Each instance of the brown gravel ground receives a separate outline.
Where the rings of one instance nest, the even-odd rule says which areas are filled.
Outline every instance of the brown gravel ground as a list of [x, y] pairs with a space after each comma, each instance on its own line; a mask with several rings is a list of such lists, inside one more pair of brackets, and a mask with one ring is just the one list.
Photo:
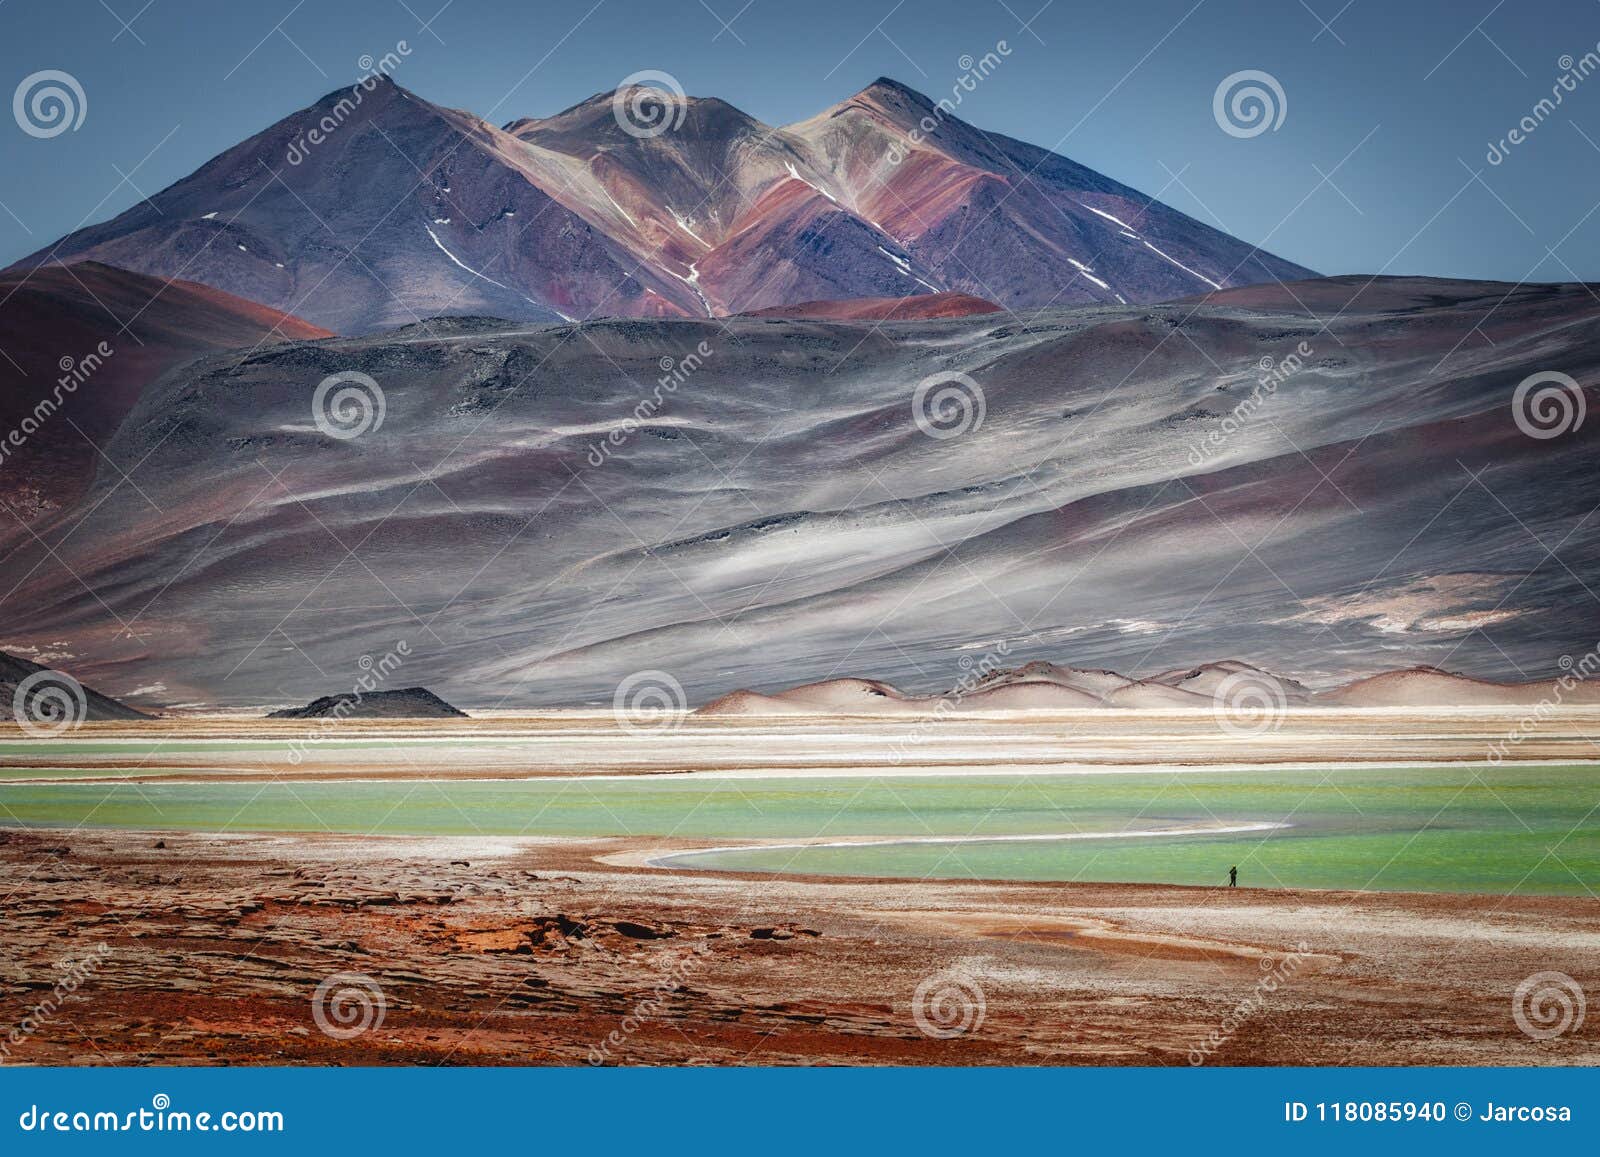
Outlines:
[[600, 861], [636, 858], [647, 845], [623, 840], [431, 839], [0, 830], [0, 1034], [0, 1064], [1179, 1064], [1600, 1064], [1600, 1015], [1547, 1042], [1526, 1036], [1513, 1017], [1514, 990], [1533, 973], [1559, 970], [1592, 994], [1600, 990], [1600, 903], [1591, 899], [1191, 888], [1141, 885], [871, 881], [666, 871]]

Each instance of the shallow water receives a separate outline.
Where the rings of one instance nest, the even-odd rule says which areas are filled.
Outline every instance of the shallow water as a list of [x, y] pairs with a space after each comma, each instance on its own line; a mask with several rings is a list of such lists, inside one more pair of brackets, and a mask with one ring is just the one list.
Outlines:
[[[380, 834], [635, 836], [695, 838], [725, 844], [751, 839], [971, 836], [971, 843], [757, 849], [675, 855], [674, 866], [881, 876], [1224, 883], [1231, 864], [1247, 885], [1404, 890], [1600, 894], [1600, 776], [1590, 767], [1482, 769], [1340, 769], [1326, 772], [1196, 771], [1105, 775], [721, 780], [689, 777], [449, 782], [426, 781], [83, 784], [0, 784], [0, 818], [33, 825], [236, 831], [329, 831]], [[1114, 832], [1242, 823], [1288, 823], [1289, 827], [1264, 832], [984, 843], [982, 837]]]

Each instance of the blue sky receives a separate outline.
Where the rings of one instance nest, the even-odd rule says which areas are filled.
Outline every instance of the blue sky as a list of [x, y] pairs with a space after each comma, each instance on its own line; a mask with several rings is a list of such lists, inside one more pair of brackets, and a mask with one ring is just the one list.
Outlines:
[[[510, 2], [506, 0], [277, 0], [227, 4], [174, 0], [0, 0], [0, 80], [6, 93], [40, 69], [64, 70], [81, 84], [88, 108], [79, 129], [41, 140], [0, 117], [0, 263], [12, 261], [83, 223], [104, 219], [192, 171], [210, 157], [361, 74], [360, 57], [380, 57], [404, 39], [411, 49], [394, 79], [434, 102], [469, 109], [497, 123], [561, 110], [645, 68], [667, 71], [693, 95], [718, 95], [770, 124], [802, 119], [887, 74], [937, 99], [957, 81], [963, 56], [980, 57], [1005, 40], [1011, 54], [961, 105], [965, 120], [1060, 152], [1285, 257], [1328, 273], [1381, 272], [1512, 280], [1600, 280], [1600, 72], [1582, 81], [1497, 165], [1485, 154], [1552, 92], [1568, 58], [1600, 50], [1600, 5], [1591, 0], [1270, 0], [1142, 0], [1089, 4], [1057, 0], [863, 0], [797, 3], [769, 0]], [[1246, 68], [1269, 72], [1282, 87], [1287, 111], [1279, 128], [1247, 139], [1227, 135], [1213, 117], [1213, 96], [1221, 79]]]

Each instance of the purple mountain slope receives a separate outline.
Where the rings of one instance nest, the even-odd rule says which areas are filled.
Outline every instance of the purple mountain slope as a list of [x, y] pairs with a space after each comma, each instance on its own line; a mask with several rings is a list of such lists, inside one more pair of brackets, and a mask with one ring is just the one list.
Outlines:
[[923, 96], [885, 79], [805, 122], [776, 129], [717, 99], [685, 97], [657, 136], [627, 131], [627, 110], [656, 91], [636, 88], [601, 94], [549, 118], [516, 120], [501, 130], [467, 113], [438, 107], [384, 80], [332, 94], [225, 152], [189, 176], [110, 221], [82, 229], [21, 261], [19, 267], [90, 258], [153, 276], [186, 278], [284, 310], [340, 333], [368, 332], [441, 315], [491, 315], [525, 322], [602, 317], [720, 316], [814, 301], [961, 292], [1016, 310], [1089, 303], [1146, 303], [1230, 287], [1315, 276], [1052, 152], [984, 131], [939, 111]]

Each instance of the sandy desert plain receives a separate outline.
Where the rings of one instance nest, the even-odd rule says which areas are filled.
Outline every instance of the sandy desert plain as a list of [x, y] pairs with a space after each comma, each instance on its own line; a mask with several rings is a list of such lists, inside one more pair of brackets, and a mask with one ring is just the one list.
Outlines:
[[0, 1022], [34, 1026], [7, 1041], [7, 1063], [653, 1064], [1586, 1064], [1600, 1062], [1600, 1026], [1548, 972], [1591, 992], [1600, 981], [1599, 708], [1561, 708], [1496, 764], [1486, 752], [1518, 727], [1526, 708], [1291, 710], [1266, 734], [1227, 735], [1207, 712], [1119, 710], [915, 720], [690, 716], [663, 730], [621, 728], [610, 713], [559, 712], [440, 721], [345, 720], [331, 738], [301, 721], [209, 717], [85, 724], [63, 739], [0, 736], [0, 904], [5, 924]]

